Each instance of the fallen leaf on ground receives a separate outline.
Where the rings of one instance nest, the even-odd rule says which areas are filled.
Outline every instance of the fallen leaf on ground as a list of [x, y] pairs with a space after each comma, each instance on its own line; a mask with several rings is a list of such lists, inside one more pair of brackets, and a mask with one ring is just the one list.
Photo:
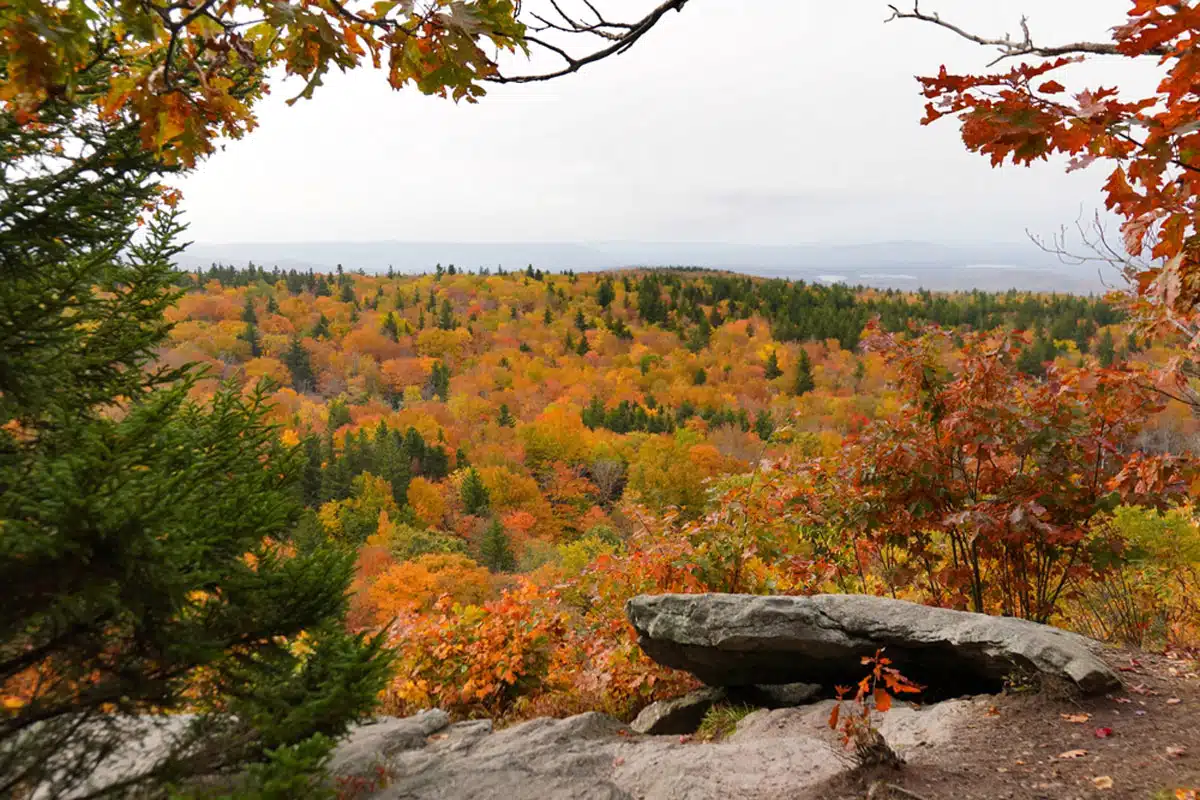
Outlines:
[[1096, 788], [1101, 790], [1105, 790], [1113, 788], [1114, 782], [1110, 776], [1101, 776], [1091, 779]]
[[1058, 755], [1057, 758], [1062, 759], [1075, 759], [1085, 757], [1088, 751], [1081, 749], [1077, 749], [1064, 752]]
[[1108, 727], [1099, 727], [1095, 729], [1095, 734], [1096, 738], [1107, 738], [1113, 735], [1113, 729]]
[[1187, 748], [1182, 746], [1168, 746], [1166, 749], [1166, 753], [1169, 757], [1178, 758], [1184, 756], [1187, 752]]
[[1133, 701], [1129, 698], [1115, 698], [1115, 702], [1122, 704], [1129, 704]]
[[1090, 719], [1091, 715], [1086, 713], [1082, 713], [1078, 714], [1059, 714], [1066, 721], [1070, 723], [1085, 723]]
[[1166, 705], [1178, 705], [1183, 701], [1179, 698], [1171, 698], [1166, 701]]

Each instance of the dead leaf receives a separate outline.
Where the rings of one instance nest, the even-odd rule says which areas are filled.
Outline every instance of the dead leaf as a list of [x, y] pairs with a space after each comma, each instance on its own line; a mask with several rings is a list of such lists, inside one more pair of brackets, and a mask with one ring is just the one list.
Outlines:
[[1111, 737], [1113, 734], [1113, 729], [1109, 727], [1099, 727], [1095, 729], [1095, 734], [1096, 738], [1102, 738], [1100, 739]]
[[1115, 698], [1115, 702], [1122, 704], [1131, 704], [1132, 700], [1129, 698]]
[[1182, 700], [1179, 698], [1171, 698], [1166, 701], [1166, 705], [1176, 705], [1181, 704]]
[[1183, 757], [1187, 752], [1187, 748], [1182, 746], [1169, 746], [1165, 748], [1168, 757], [1177, 758]]
[[1066, 722], [1080, 724], [1085, 723], [1090, 719], [1091, 715], [1086, 713], [1082, 713], [1078, 714], [1059, 714]]
[[613, 766], [618, 767], [623, 766], [626, 760], [622, 757], [617, 757], [613, 759]]
[[1085, 757], [1089, 751], [1082, 749], [1077, 749], [1064, 752], [1058, 755], [1057, 758], [1062, 759], [1076, 759]]
[[1105, 790], [1112, 789], [1114, 785], [1113, 779], [1109, 776], [1100, 776], [1092, 779], [1092, 781], [1096, 788], [1100, 790]]

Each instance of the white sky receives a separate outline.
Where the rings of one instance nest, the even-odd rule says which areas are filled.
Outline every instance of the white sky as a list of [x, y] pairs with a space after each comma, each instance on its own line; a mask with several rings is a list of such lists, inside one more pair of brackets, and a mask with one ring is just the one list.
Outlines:
[[[627, 53], [550, 84], [495, 87], [475, 106], [391, 90], [380, 72], [332, 76], [312, 101], [283, 105], [298, 86], [276, 85], [274, 96], [260, 108], [261, 128], [217, 154], [183, 182], [191, 239], [201, 242], [372, 240], [441, 241], [696, 241], [777, 244], [915, 239], [944, 242], [1021, 240], [1026, 228], [1046, 234], [1101, 204], [1102, 169], [1068, 176], [1060, 163], [994, 171], [984, 158], [965, 152], [953, 121], [921, 128], [922, 101], [913, 74], [934, 74], [942, 62], [957, 71], [980, 70], [993, 56], [945, 31], [914, 22], [882, 23], [888, 13], [883, 0], [693, 0]], [[1036, 39], [1047, 43], [1101, 37], [1125, 16], [1129, 0], [925, 0], [923, 8], [990, 35], [1016, 29], [1022, 9], [1029, 13]], [[1114, 61], [1074, 68], [1089, 83], [1130, 84], [1131, 64]], [[605, 9], [642, 9], [649, 0], [600, 0]]]

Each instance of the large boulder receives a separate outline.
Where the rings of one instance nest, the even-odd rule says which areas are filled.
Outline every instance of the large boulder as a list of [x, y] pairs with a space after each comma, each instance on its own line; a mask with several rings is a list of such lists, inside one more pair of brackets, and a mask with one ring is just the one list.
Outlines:
[[887, 657], [909, 678], [928, 687], [933, 696], [958, 696], [997, 690], [1013, 672], [1032, 672], [1071, 682], [1085, 693], [1100, 693], [1120, 687], [1120, 679], [1094, 652], [1097, 643], [1070, 632], [1027, 621], [935, 608], [884, 598], [855, 595], [820, 595], [809, 597], [774, 597], [708, 594], [638, 596], [625, 606], [645, 654], [661, 664], [691, 672], [708, 685], [729, 687], [807, 682], [829, 686], [855, 683], [865, 673], [860, 659], [885, 647]]

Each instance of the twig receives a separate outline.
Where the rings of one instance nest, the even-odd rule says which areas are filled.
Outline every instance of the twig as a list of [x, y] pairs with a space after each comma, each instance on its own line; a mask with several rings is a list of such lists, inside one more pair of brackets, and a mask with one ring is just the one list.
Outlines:
[[[1043, 46], [1034, 44], [1026, 16], [1021, 18], [1020, 25], [1022, 36], [1020, 40], [1015, 40], [1007, 33], [1001, 38], [990, 38], [971, 33], [959, 26], [944, 20], [936, 13], [924, 13], [919, 8], [919, 0], [914, 0], [912, 11], [902, 12], [894, 5], [889, 5], [893, 15], [884, 21], [911, 19], [933, 24], [951, 31], [962, 38], [980, 45], [999, 49], [1001, 53], [989, 66], [1005, 59], [1029, 55], [1050, 58], [1072, 54], [1109, 55], [1124, 55], [1115, 44], [1084, 41], [1055, 46]], [[1165, 46], [1159, 46], [1145, 51], [1143, 55], [1163, 56], [1172, 53], [1171, 49]]]

